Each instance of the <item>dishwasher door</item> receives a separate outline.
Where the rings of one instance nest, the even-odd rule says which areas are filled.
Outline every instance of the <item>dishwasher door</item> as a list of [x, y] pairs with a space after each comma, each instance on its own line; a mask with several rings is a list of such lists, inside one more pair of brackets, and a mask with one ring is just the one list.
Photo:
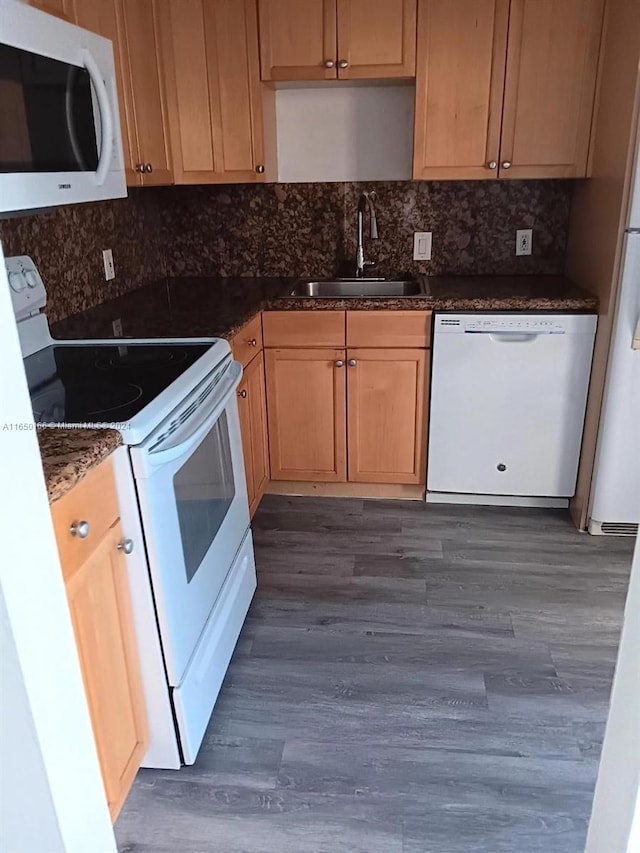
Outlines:
[[597, 318], [593, 315], [469, 314], [438, 314], [435, 319], [433, 350], [427, 486], [428, 492], [535, 497], [569, 497], [574, 494]]

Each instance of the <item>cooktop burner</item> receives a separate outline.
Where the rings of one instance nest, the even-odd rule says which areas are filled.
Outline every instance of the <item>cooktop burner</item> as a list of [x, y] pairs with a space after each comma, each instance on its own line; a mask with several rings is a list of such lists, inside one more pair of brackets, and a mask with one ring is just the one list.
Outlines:
[[139, 412], [182, 374], [209, 349], [210, 344], [146, 344], [124, 343], [117, 345], [89, 343], [85, 345], [52, 345], [28, 357], [24, 361], [36, 422], [52, 423], [107, 422], [125, 422]]

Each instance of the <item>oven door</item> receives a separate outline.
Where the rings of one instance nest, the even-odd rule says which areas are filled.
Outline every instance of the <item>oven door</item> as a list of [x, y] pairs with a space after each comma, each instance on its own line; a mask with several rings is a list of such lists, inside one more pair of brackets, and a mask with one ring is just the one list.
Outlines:
[[130, 449], [138, 493], [158, 619], [169, 682], [174, 687], [180, 685], [191, 657], [249, 526], [248, 506], [236, 392], [242, 373], [241, 364], [229, 360], [203, 381], [183, 404], [141, 445]]
[[6, 5], [0, 0], [0, 188], [0, 208], [2, 212], [122, 196], [126, 195], [112, 48], [107, 40], [21, 4]]

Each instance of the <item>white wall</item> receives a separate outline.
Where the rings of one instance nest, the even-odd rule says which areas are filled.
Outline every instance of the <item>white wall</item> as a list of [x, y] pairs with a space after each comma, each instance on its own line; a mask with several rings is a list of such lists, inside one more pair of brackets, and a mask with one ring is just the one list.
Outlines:
[[610, 706], [585, 853], [637, 853], [640, 849], [640, 538], [636, 546], [626, 606]]
[[0, 245], [0, 539], [2, 546], [0, 573], [2, 663], [1, 692], [3, 736], [0, 740], [0, 843], [3, 853], [113, 853], [115, 846], [75, 646], [35, 432], [27, 427], [32, 424], [31, 407]]
[[280, 182], [394, 180], [410, 179], [412, 171], [413, 126], [415, 87], [407, 85], [364, 86], [341, 83], [279, 89], [276, 93], [276, 108], [278, 151], [278, 178]]

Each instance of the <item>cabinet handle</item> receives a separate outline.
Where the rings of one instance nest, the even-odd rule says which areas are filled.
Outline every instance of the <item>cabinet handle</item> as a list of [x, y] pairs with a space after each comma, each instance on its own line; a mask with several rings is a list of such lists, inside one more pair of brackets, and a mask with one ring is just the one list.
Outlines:
[[80, 539], [85, 539], [89, 535], [90, 529], [89, 523], [85, 520], [81, 520], [72, 522], [69, 531], [72, 536], [76, 536]]
[[344, 365], [344, 361], [342, 360], [336, 360], [335, 363], [335, 367], [340, 368], [342, 368]]
[[255, 170], [257, 174], [262, 174], [265, 172], [265, 168], [264, 165], [260, 164], [258, 165], [257, 165]]
[[349, 64], [348, 60], [344, 59], [343, 59], [339, 61], [339, 67], [343, 69], [346, 69], [349, 65]]
[[127, 555], [131, 554], [134, 548], [134, 543], [132, 539], [126, 538], [119, 542], [117, 546], [117, 550]]
[[349, 367], [355, 367], [357, 364], [357, 360], [355, 359], [349, 359], [348, 363]]
[[325, 59], [324, 66], [328, 69], [330, 69], [335, 67], [335, 61], [331, 59], [327, 59], [326, 61]]
[[510, 169], [512, 165], [513, 164], [509, 161], [503, 161], [501, 165], [501, 167], [505, 169]]
[[135, 171], [139, 173], [144, 173], [145, 169], [145, 164], [141, 163], [137, 163], [135, 166]]
[[257, 340], [254, 338], [248, 341], [249, 346], [254, 347], [258, 346], [257, 345]]
[[488, 162], [487, 167], [491, 170], [495, 170], [497, 167], [497, 161], [493, 160], [492, 160]]
[[153, 171], [153, 167], [151, 163], [146, 163], [144, 167], [144, 172], [150, 175]]
[[238, 392], [238, 396], [244, 399], [247, 397], [247, 391], [244, 389]]

